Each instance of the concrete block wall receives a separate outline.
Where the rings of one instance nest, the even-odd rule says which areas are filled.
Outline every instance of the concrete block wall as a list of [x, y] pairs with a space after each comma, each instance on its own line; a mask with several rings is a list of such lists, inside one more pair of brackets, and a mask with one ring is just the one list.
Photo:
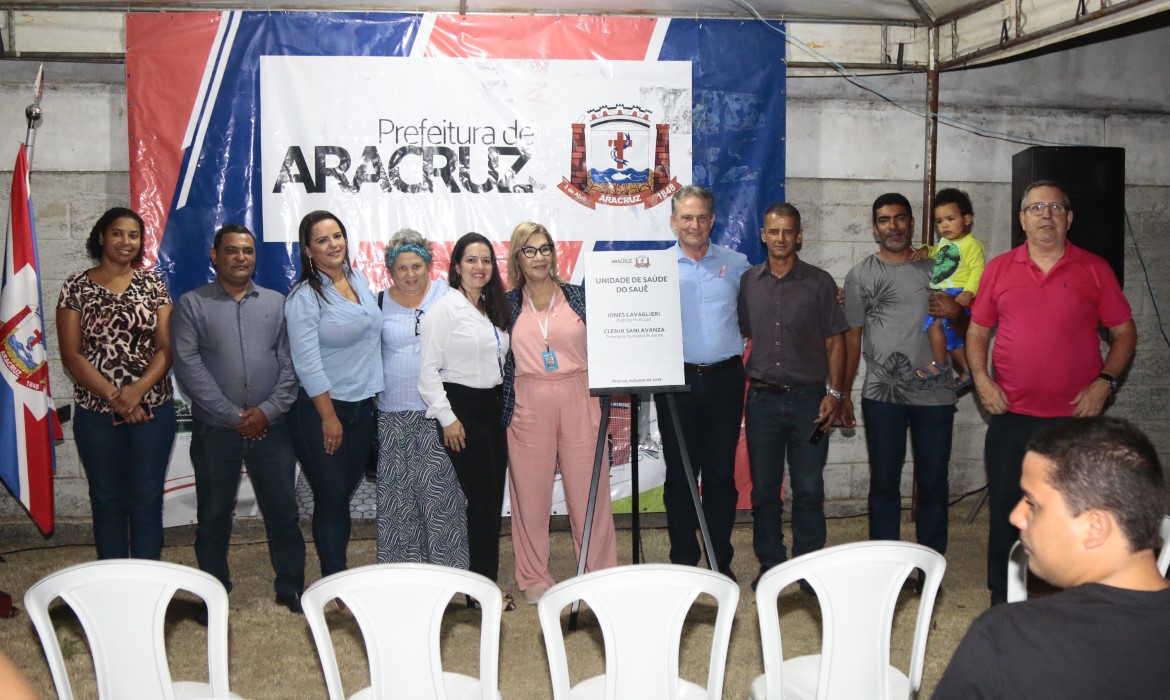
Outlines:
[[[1170, 314], [1170, 162], [1160, 157], [1170, 145], [1170, 81], [1149, 79], [1151, 74], [1165, 76], [1170, 52], [1170, 29], [995, 67], [943, 75], [941, 111], [983, 128], [1070, 143], [1127, 148], [1127, 206], [1132, 232], [1126, 243], [1126, 290], [1134, 309], [1140, 337], [1136, 359], [1110, 412], [1135, 421], [1152, 436], [1165, 463], [1170, 461], [1170, 413], [1165, 406], [1170, 365], [1170, 348], [1160, 332], [1154, 304]], [[788, 81], [787, 198], [803, 211], [805, 231], [804, 259], [828, 270], [841, 282], [851, 266], [875, 250], [870, 221], [870, 203], [880, 193], [899, 190], [909, 198], [921, 223], [924, 120], [838, 78], [793, 78]], [[89, 266], [82, 246], [94, 221], [106, 208], [128, 202], [129, 190], [123, 67], [55, 64], [47, 66], [46, 123], [41, 129], [32, 182], [41, 247], [52, 378], [59, 402], [68, 402], [73, 392], [57, 356], [53, 311], [64, 277]], [[971, 194], [976, 211], [975, 230], [992, 255], [1007, 251], [1011, 232], [1010, 159], [1026, 146], [943, 125], [939, 132], [938, 186], [959, 186]], [[35, 65], [0, 60], [0, 211], [8, 206], [11, 159], [24, 135], [23, 111]], [[838, 512], [863, 506], [869, 482], [863, 431], [851, 436], [832, 434], [825, 494]], [[982, 455], [985, 415], [970, 394], [959, 400], [951, 468], [951, 490], [956, 496], [984, 485]], [[58, 451], [57, 507], [60, 518], [88, 516], [86, 485], [71, 438]], [[914, 110], [924, 101], [923, 76], [890, 76], [867, 79]], [[14, 499], [0, 494], [0, 520], [24, 517]], [[1107, 64], [1125, 62], [1127, 71], [1082, 71], [1078, 66]], [[905, 470], [903, 493], [910, 493], [910, 469]]]
[[[1160, 156], [1170, 144], [1170, 91], [1165, 87], [1150, 89], [1150, 74], [1165, 76], [1167, 29], [998, 67], [942, 74], [940, 112], [989, 133], [1012, 134], [1064, 144], [1126, 148], [1126, 290], [1139, 331], [1138, 351], [1108, 414], [1131, 419], [1151, 436], [1165, 465], [1170, 464], [1170, 414], [1166, 402], [1170, 364], [1170, 343], [1163, 334], [1170, 319], [1159, 320], [1158, 311], [1170, 316], [1170, 165]], [[805, 232], [802, 258], [829, 271], [840, 283], [853, 265], [876, 250], [871, 227], [871, 202], [881, 193], [898, 190], [912, 202], [921, 231], [925, 119], [838, 78], [789, 78], [788, 87], [787, 148], [787, 199], [801, 210]], [[937, 163], [938, 188], [954, 186], [969, 192], [976, 214], [974, 233], [985, 243], [989, 258], [1008, 250], [1015, 212], [1011, 198], [1011, 156], [1028, 145], [942, 124], [939, 131]], [[987, 415], [970, 393], [958, 401], [951, 467], [951, 493], [958, 496], [986, 484], [982, 455]], [[861, 506], [869, 489], [863, 426], [851, 437], [833, 434], [826, 473], [826, 495], [847, 511]], [[869, 77], [866, 83], [917, 112], [925, 89], [923, 76]], [[1125, 72], [1107, 71], [1094, 78], [1078, 69], [1087, 63], [1101, 65], [1127, 64]], [[903, 494], [910, 494], [910, 468], [903, 473]]]

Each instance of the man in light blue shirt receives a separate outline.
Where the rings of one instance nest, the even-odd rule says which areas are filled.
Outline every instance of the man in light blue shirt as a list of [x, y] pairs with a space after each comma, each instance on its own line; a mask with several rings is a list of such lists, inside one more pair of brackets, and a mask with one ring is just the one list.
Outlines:
[[[683, 187], [672, 199], [671, 226], [676, 236], [681, 300], [685, 380], [691, 391], [675, 394], [675, 403], [692, 468], [702, 484], [702, 504], [714, 551], [708, 555], [720, 571], [734, 578], [730, 565], [734, 553], [730, 540], [738, 497], [734, 476], [735, 460], [740, 431], [744, 396], [743, 339], [738, 329], [737, 302], [740, 279], [751, 265], [743, 253], [709, 242], [714, 222], [714, 197], [707, 189], [694, 185]], [[697, 565], [702, 554], [697, 537], [698, 520], [689, 490], [676, 435], [664, 395], [655, 396], [666, 467], [664, 495], [671, 546], [670, 557], [672, 564]]]

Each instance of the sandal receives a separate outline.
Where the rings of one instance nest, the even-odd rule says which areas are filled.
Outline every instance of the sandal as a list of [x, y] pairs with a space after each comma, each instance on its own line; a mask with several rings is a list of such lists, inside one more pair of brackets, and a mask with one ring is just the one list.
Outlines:
[[973, 378], [970, 372], [967, 372], [960, 375], [954, 387], [956, 394], [959, 394], [973, 388]]
[[922, 384], [950, 380], [952, 375], [952, 368], [950, 364], [942, 364], [932, 361], [926, 368], [915, 370], [915, 376]]
[[335, 610], [341, 617], [352, 619], [355, 617], [353, 612], [344, 602], [341, 598], [335, 598], [333, 602]]
[[[516, 608], [516, 604], [512, 595], [505, 593], [502, 597], [502, 612], [513, 612]], [[469, 595], [466, 595], [466, 604], [469, 609], [480, 610], [482, 605], [473, 597]]]

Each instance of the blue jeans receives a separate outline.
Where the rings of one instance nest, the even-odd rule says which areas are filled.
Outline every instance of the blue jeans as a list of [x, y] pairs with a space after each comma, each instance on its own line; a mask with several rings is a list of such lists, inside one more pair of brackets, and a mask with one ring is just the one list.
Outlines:
[[351, 530], [350, 499], [364, 473], [375, 430], [375, 407], [373, 398], [352, 402], [332, 400], [334, 410], [343, 428], [342, 444], [332, 455], [325, 452], [321, 417], [310, 399], [302, 390], [290, 412], [293, 449], [313, 492], [314, 506], [312, 526], [315, 547], [319, 558], [322, 577], [345, 570], [347, 550]]
[[906, 454], [906, 431], [909, 426], [917, 491], [916, 514], [916, 541], [945, 555], [948, 533], [949, 464], [955, 408], [953, 404], [934, 406], [913, 406], [863, 399], [862, 408], [870, 467], [869, 516], [869, 534], [871, 540], [900, 540], [900, 522], [901, 504], [900, 481]]
[[162, 511], [164, 482], [176, 431], [175, 409], [170, 401], [152, 408], [153, 419], [147, 423], [113, 425], [113, 414], [97, 412], [78, 406], [73, 420], [74, 435], [80, 458], [87, 476], [91, 503], [94, 539], [99, 559], [126, 558], [159, 559], [163, 542]]
[[305, 543], [299, 527], [299, 510], [295, 497], [295, 461], [286, 420], [282, 418], [269, 425], [266, 435], [260, 440], [247, 440], [232, 428], [218, 426], [195, 420], [190, 451], [196, 483], [198, 521], [194, 546], [200, 569], [217, 577], [230, 593], [232, 587], [227, 557], [242, 466], [246, 466], [254, 492], [264, 520], [271, 563], [276, 574], [274, 588], [278, 595], [300, 594], [304, 587]]
[[788, 393], [776, 393], [756, 388], [749, 389], [746, 406], [746, 435], [753, 486], [751, 495], [753, 511], [753, 545], [761, 570], [767, 570], [787, 560], [782, 521], [784, 504], [781, 494], [786, 457], [789, 468], [792, 502], [793, 557], [821, 549], [826, 539], [823, 471], [827, 457], [829, 442], [827, 436], [814, 446], [807, 441], [813, 432], [821, 401], [826, 393], [823, 385], [811, 385]]

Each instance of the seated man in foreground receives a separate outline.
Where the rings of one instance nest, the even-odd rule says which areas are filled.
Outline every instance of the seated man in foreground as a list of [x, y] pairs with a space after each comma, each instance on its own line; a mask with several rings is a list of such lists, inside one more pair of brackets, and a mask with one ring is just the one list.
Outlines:
[[975, 620], [957, 649], [934, 694], [933, 698], [1145, 698], [1164, 697], [1170, 685], [1170, 666], [1165, 645], [1170, 638], [1170, 584], [1157, 569], [1154, 550], [1159, 541], [1159, 525], [1166, 505], [1164, 477], [1157, 455], [1149, 440], [1130, 424], [1117, 418], [1072, 419], [1036, 435], [1030, 442], [1023, 462], [1022, 499], [1010, 515], [1029, 557], [1029, 570], [1065, 591], [1047, 597], [991, 608]]

